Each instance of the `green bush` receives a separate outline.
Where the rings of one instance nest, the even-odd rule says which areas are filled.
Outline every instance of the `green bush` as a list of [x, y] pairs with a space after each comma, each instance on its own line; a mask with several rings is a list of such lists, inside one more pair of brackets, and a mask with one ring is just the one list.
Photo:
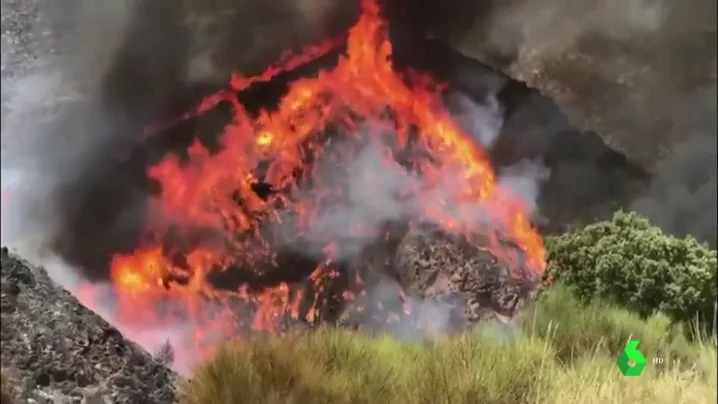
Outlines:
[[547, 240], [548, 257], [547, 280], [558, 281], [573, 288], [578, 296], [585, 299], [600, 298], [636, 311], [645, 318], [657, 311], [663, 312], [673, 320], [694, 321], [698, 319], [707, 323], [713, 318], [716, 295], [716, 253], [690, 236], [682, 239], [663, 234], [661, 230], [636, 213], [619, 211], [615, 213], [611, 221], [600, 222]]

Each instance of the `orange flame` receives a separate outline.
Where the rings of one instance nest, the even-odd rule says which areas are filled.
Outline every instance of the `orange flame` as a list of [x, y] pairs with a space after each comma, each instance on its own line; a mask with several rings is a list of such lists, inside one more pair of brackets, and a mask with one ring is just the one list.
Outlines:
[[[170, 155], [149, 170], [147, 174], [161, 184], [162, 191], [155, 201], [158, 207], [147, 220], [146, 242], [136, 252], [115, 255], [110, 273], [118, 296], [117, 311], [121, 321], [136, 324], [142, 320], [155, 324], [174, 316], [190, 316], [206, 335], [195, 335], [193, 343], [201, 345], [218, 330], [229, 332], [241, 321], [234, 306], [245, 304], [254, 308], [246, 326], [257, 331], [279, 332], [285, 319], [313, 322], [322, 315], [320, 311], [324, 283], [337, 274], [331, 263], [333, 246], [327, 246], [327, 260], [309, 276], [310, 289], [298, 289], [284, 282], [257, 292], [244, 287], [234, 291], [214, 289], [206, 279], [212, 270], [255, 266], [274, 260], [274, 252], [262, 233], [260, 223], [283, 220], [279, 208], [296, 213], [300, 235], [312, 221], [332, 191], [323, 189], [319, 179], [314, 186], [315, 194], [299, 199], [290, 197], [313, 172], [306, 169], [306, 156], [323, 152], [325, 142], [317, 137], [331, 125], [341, 127], [346, 136], [356, 136], [360, 126], [369, 125], [371, 135], [363, 140], [387, 150], [422, 150], [427, 157], [412, 160], [412, 169], [422, 174], [422, 188], [404, 190], [421, 200], [421, 217], [472, 238], [487, 238], [487, 249], [516, 267], [527, 266], [537, 273], [544, 269], [544, 247], [540, 236], [530, 224], [525, 204], [509, 192], [498, 188], [493, 168], [480, 146], [459, 128], [442, 105], [439, 88], [427, 76], [409, 83], [391, 64], [392, 46], [387, 37], [387, 27], [374, 0], [365, 0], [361, 17], [349, 32], [346, 50], [334, 68], [294, 82], [274, 110], [264, 110], [251, 117], [230, 90], [205, 99], [190, 115], [205, 112], [221, 102], [230, 102], [234, 109], [234, 121], [225, 127], [220, 152], [212, 153], [198, 142], [191, 146], [186, 162]], [[289, 70], [326, 52], [332, 46], [322, 45], [256, 77], [244, 78], [234, 74], [229, 87], [237, 92], [256, 82], [269, 80], [281, 71]], [[279, 191], [262, 198], [254, 190], [256, 166], [269, 161], [263, 181]], [[169, 250], [159, 235], [171, 233], [188, 244]], [[490, 229], [475, 219], [476, 206], [488, 211], [493, 220]], [[167, 300], [184, 308], [180, 314], [157, 311]], [[513, 241], [524, 253], [502, 246], [505, 239]], [[206, 232], [199, 242], [189, 242], [199, 228]], [[346, 291], [343, 298], [351, 301], [360, 293]], [[177, 254], [185, 258], [182, 264], [175, 259]], [[391, 132], [391, 139], [379, 134]], [[403, 311], [411, 312], [407, 302]], [[299, 309], [305, 302], [309, 309]], [[441, 187], [442, 193], [431, 193]], [[453, 178], [447, 186], [446, 177]]]

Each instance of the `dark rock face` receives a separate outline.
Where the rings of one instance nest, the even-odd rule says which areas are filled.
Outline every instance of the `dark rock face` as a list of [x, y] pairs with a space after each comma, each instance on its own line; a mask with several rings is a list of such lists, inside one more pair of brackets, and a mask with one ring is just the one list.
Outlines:
[[173, 372], [135, 344], [127, 340], [111, 325], [82, 305], [69, 293], [53, 283], [43, 269], [31, 267], [28, 263], [10, 253], [2, 247], [2, 291], [0, 308], [2, 312], [2, 368], [12, 379], [14, 392], [28, 402], [43, 403], [68, 403], [93, 402], [170, 404], [176, 401], [174, 388], [176, 377]]

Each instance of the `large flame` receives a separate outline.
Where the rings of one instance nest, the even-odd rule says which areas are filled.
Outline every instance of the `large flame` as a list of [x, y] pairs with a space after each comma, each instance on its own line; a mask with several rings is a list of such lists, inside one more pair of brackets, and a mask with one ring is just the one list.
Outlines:
[[[478, 238], [493, 254], [517, 267], [528, 267], [537, 274], [544, 268], [544, 251], [541, 238], [529, 222], [526, 206], [509, 192], [498, 187], [492, 166], [479, 145], [458, 127], [442, 104], [439, 87], [425, 76], [402, 77], [391, 64], [392, 44], [388, 41], [387, 28], [374, 1], [365, 0], [361, 17], [349, 32], [346, 51], [333, 69], [293, 82], [277, 107], [250, 115], [236, 97], [235, 93], [326, 52], [329, 46], [322, 45], [256, 77], [233, 76], [230, 89], [205, 99], [191, 114], [199, 114], [224, 101], [232, 104], [234, 118], [221, 135], [221, 151], [212, 153], [198, 142], [189, 148], [186, 160], [171, 155], [149, 169], [148, 175], [161, 184], [161, 193], [154, 199], [142, 246], [130, 254], [119, 254], [113, 257], [111, 274], [117, 299], [115, 310], [119, 324], [161, 324], [177, 316], [194, 320], [204, 335], [194, 335], [193, 344], [212, 346], [211, 336], [226, 335], [242, 327], [258, 331], [276, 332], [285, 318], [312, 323], [320, 316], [318, 298], [324, 283], [336, 276], [334, 245], [328, 242], [325, 257], [307, 280], [311, 288], [295, 288], [285, 282], [257, 291], [241, 286], [237, 291], [214, 288], [208, 278], [213, 271], [253, 271], [259, 274], [277, 258], [263, 225], [285, 221], [291, 211], [297, 236], [301, 237], [324, 206], [339, 197], [340, 192], [323, 183], [307, 161], [326, 152], [326, 133], [331, 130], [362, 145], [384, 150], [386, 167], [401, 167], [421, 177], [421, 182], [401, 190], [407, 197], [420, 201], [418, 217], [473, 240]], [[356, 149], [346, 148], [332, 156], [340, 162], [351, 158]], [[342, 297], [347, 300], [361, 291], [361, 278]], [[268, 184], [272, 192], [257, 192], [257, 183]], [[397, 154], [412, 155], [408, 162], [400, 163]], [[477, 220], [477, 208], [492, 220]], [[506, 239], [521, 249], [505, 247]], [[310, 184], [312, 192], [299, 192]], [[236, 313], [252, 313], [243, 319]], [[363, 223], [355, 223], [357, 233]], [[306, 296], [309, 290], [318, 296]], [[309, 301], [309, 309], [301, 309]]]

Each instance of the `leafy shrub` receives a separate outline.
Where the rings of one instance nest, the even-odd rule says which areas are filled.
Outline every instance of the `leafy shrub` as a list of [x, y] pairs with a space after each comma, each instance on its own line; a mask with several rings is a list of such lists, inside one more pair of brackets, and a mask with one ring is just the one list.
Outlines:
[[642, 316], [648, 316], [657, 311], [663, 312], [672, 319], [692, 321], [698, 318], [704, 321], [712, 319], [716, 297], [716, 252], [701, 244], [691, 236], [681, 239], [663, 234], [661, 230], [636, 213], [619, 211], [615, 213], [612, 220], [598, 223], [549, 239], [547, 243], [549, 265], [546, 272], [547, 278], [571, 286], [578, 296], [585, 299], [601, 298], [636, 311]]

